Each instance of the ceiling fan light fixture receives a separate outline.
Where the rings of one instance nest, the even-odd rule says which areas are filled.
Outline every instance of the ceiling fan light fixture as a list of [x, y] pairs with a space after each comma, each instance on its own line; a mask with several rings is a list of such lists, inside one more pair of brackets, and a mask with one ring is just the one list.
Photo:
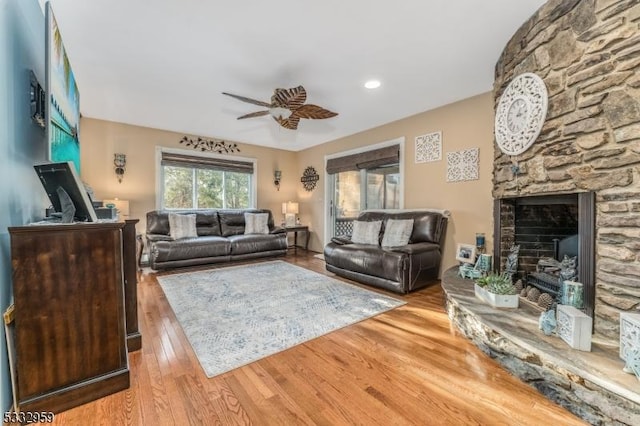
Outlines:
[[287, 119], [291, 116], [292, 112], [292, 111], [286, 108], [280, 107], [274, 107], [269, 109], [269, 113], [273, 118]]
[[368, 89], [375, 89], [380, 87], [381, 86], [381, 82], [378, 80], [367, 80], [369, 81], [365, 82], [364, 87]]

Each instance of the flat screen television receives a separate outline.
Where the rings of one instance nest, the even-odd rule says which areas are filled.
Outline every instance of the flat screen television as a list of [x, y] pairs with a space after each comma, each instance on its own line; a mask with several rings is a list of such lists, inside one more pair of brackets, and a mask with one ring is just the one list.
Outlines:
[[60, 31], [52, 10], [50, 2], [45, 4], [45, 20], [46, 24], [45, 37], [45, 82], [47, 99], [46, 108], [46, 128], [49, 154], [48, 159], [52, 162], [72, 161], [76, 167], [76, 171], [80, 173], [79, 125], [80, 119], [79, 94], [74, 74], [62, 40]]
[[51, 163], [33, 165], [55, 211], [62, 214], [64, 207], [64, 199], [61, 200], [60, 187], [67, 194], [75, 209], [73, 220], [82, 222], [89, 221], [93, 222], [97, 221], [97, 217], [93, 205], [87, 192], [75, 169], [73, 162], [69, 161], [65, 162]]

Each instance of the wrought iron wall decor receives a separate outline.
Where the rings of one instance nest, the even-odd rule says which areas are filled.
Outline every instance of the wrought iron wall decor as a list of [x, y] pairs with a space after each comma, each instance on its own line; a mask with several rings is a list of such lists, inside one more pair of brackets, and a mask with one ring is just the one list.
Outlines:
[[312, 191], [315, 189], [318, 179], [319, 181], [319, 176], [314, 167], [310, 166], [305, 169], [301, 178], [301, 181], [305, 190], [308, 191]]
[[209, 140], [203, 139], [199, 137], [195, 140], [185, 136], [178, 142], [188, 147], [202, 151], [216, 152], [217, 153], [223, 154], [240, 152], [240, 150], [236, 143], [229, 143], [223, 140], [216, 140], [218, 139]]

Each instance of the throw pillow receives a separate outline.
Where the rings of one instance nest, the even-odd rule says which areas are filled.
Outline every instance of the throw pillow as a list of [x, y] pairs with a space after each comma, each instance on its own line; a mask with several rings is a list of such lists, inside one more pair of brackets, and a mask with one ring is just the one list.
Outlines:
[[269, 213], [245, 213], [245, 227], [244, 234], [268, 234], [269, 232], [268, 223]]
[[410, 219], [402, 220], [388, 219], [386, 223], [385, 229], [381, 245], [385, 247], [394, 247], [408, 245], [413, 229], [414, 220]]
[[170, 237], [174, 240], [185, 238], [197, 237], [196, 220], [196, 214], [181, 214], [169, 213], [168, 217], [169, 221]]
[[379, 234], [381, 227], [382, 221], [353, 221], [353, 232], [351, 237], [352, 243], [379, 245]]

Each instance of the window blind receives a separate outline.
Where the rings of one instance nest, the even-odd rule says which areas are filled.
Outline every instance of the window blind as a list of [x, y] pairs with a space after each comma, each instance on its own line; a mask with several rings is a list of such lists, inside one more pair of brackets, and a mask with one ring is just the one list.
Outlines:
[[253, 174], [254, 171], [252, 162], [236, 160], [188, 155], [166, 152], [162, 152], [161, 164], [164, 166], [187, 167], [191, 168], [208, 169], [212, 169], [232, 172], [236, 172], [249, 174]]
[[363, 169], [368, 169], [393, 164], [399, 163], [399, 145], [393, 145], [387, 147], [355, 154], [329, 159], [326, 166], [326, 173], [333, 174], [346, 171], [353, 171]]

